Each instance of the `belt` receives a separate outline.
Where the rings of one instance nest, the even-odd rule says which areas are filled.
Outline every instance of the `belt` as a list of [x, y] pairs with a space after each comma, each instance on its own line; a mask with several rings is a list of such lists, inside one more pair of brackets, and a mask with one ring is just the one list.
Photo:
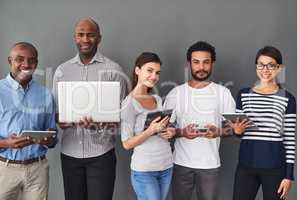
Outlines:
[[8, 164], [8, 163], [15, 164], [27, 165], [31, 164], [35, 162], [37, 162], [41, 160], [43, 160], [47, 157], [44, 155], [42, 156], [26, 160], [10, 160], [6, 158], [0, 156], [0, 161], [4, 162]]

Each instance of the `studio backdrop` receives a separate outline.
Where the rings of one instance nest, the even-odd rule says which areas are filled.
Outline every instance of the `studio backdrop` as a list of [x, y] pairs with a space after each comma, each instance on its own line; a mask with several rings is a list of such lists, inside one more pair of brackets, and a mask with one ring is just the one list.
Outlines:
[[[280, 82], [297, 97], [297, 39], [297, 14], [296, 10], [297, 2], [293, 0], [186, 0], [180, 1], [174, 0], [51, 0], [0, 0], [0, 74], [3, 79], [9, 71], [7, 57], [12, 44], [19, 41], [25, 41], [32, 42], [37, 48], [39, 52], [39, 63], [36, 78], [51, 88], [52, 84], [52, 76], [58, 65], [75, 56], [76, 50], [73, 40], [73, 30], [75, 22], [82, 17], [91, 17], [99, 23], [102, 31], [102, 41], [99, 48], [104, 55], [116, 61], [124, 68], [125, 72], [129, 75], [136, 57], [143, 51], [151, 51], [157, 53], [163, 61], [161, 79], [156, 90], [161, 97], [165, 96], [171, 88], [186, 81], [188, 76], [186, 57], [186, 50], [190, 45], [199, 40], [207, 41], [216, 47], [217, 58], [211, 79], [229, 88], [235, 98], [240, 88], [252, 85], [256, 80], [254, 60], [256, 52], [265, 45], [273, 45], [280, 49], [283, 53], [285, 69], [279, 78]], [[220, 200], [230, 200], [232, 195], [233, 182], [239, 147], [239, 139], [231, 137], [222, 139], [220, 152], [222, 163], [222, 169], [220, 185]], [[125, 151], [120, 144], [120, 138], [118, 137], [116, 149], [117, 155], [117, 175], [114, 200], [135, 200], [135, 195], [130, 183], [130, 160], [131, 152]], [[49, 151], [50, 171], [50, 185], [49, 200], [64, 200], [62, 176], [60, 166], [60, 143], [55, 149]], [[288, 199], [293, 200], [297, 198], [297, 188], [295, 182]], [[261, 200], [263, 195], [259, 194], [257, 200]]]

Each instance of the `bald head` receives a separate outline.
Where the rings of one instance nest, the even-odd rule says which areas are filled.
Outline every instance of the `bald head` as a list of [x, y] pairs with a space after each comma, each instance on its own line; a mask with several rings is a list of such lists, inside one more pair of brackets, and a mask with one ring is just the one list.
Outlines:
[[101, 35], [100, 30], [100, 28], [97, 22], [91, 18], [84, 18], [80, 19], [75, 25], [75, 27], [74, 31], [76, 32], [78, 28], [80, 28], [82, 26], [88, 26], [92, 29], [99, 35]]
[[17, 42], [19, 43], [15, 43], [12, 47], [9, 54], [10, 57], [13, 57], [15, 53], [19, 50], [21, 50], [25, 49], [30, 51], [34, 56], [36, 59], [38, 56], [38, 52], [34, 45], [30, 44], [32, 43], [24, 42]]
[[74, 40], [78, 49], [81, 60], [84, 64], [88, 64], [92, 59], [95, 54], [96, 54], [98, 46], [101, 40], [101, 38], [100, 29], [98, 25], [93, 19], [89, 18], [83, 18], [85, 19], [81, 19], [76, 23], [74, 33]]

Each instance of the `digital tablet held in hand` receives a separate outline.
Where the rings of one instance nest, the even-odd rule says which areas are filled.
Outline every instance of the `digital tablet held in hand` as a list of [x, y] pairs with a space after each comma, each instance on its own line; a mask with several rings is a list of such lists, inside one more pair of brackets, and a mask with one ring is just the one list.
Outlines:
[[224, 120], [229, 120], [233, 122], [235, 122], [237, 119], [238, 117], [239, 121], [243, 121], [245, 119], [249, 120], [248, 116], [244, 113], [223, 113], [222, 116], [226, 119]]
[[35, 140], [41, 140], [45, 138], [46, 137], [56, 137], [56, 131], [48, 131], [32, 130], [24, 130], [17, 136], [22, 137], [29, 137]]
[[166, 110], [153, 112], [148, 113], [147, 116], [144, 127], [144, 129], [148, 128], [151, 122], [155, 119], [160, 116], [162, 118], [159, 121], [163, 119], [167, 116], [169, 117], [169, 120], [171, 116], [173, 111], [172, 109], [168, 109], [170, 110]]

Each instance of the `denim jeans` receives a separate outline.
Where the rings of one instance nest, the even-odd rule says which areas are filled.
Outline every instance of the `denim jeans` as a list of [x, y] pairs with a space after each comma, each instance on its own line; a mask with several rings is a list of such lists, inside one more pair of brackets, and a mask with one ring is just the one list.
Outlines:
[[172, 176], [172, 168], [171, 168], [161, 171], [154, 171], [142, 172], [131, 170], [131, 179], [133, 188], [136, 193], [137, 197], [138, 200], [165, 200], [169, 189]]

